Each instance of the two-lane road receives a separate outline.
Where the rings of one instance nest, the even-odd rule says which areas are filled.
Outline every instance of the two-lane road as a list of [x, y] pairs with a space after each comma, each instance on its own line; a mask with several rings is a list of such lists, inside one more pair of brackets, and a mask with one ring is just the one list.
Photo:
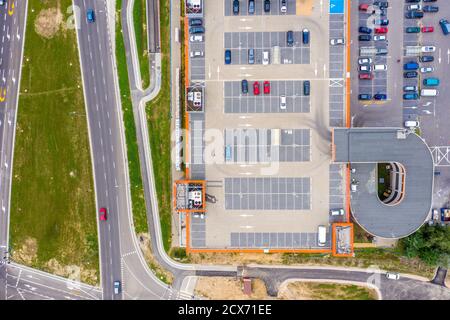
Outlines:
[[[16, 123], [17, 107], [23, 51], [23, 46], [27, 7], [28, 1], [24, 1], [10, 0], [6, 5], [0, 6], [0, 264], [4, 264], [8, 258], [9, 236], [10, 202], [10, 197], [15, 130]], [[5, 268], [0, 268], [0, 299], [5, 299], [6, 277], [6, 273]]]
[[[77, 20], [77, 33], [81, 62], [84, 92], [88, 121], [95, 186], [97, 211], [103, 207], [107, 209], [107, 221], [98, 221], [101, 279], [104, 299], [122, 299], [122, 294], [114, 294], [113, 282], [118, 280], [122, 283], [121, 260], [121, 250], [119, 238], [120, 230], [118, 215], [127, 210], [126, 188], [123, 170], [124, 166], [124, 159], [119, 126], [120, 117], [119, 106], [115, 88], [113, 54], [108, 27], [108, 15], [105, 1], [88, 0], [88, 1], [75, 0], [74, 4], [80, 9], [80, 15]], [[95, 13], [95, 22], [88, 22], [86, 15], [87, 9], [93, 9]]]

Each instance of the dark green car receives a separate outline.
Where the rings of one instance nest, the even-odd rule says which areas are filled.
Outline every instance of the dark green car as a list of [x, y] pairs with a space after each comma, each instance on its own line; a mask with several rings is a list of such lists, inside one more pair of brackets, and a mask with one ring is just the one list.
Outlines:
[[407, 27], [406, 29], [406, 33], [420, 33], [420, 27]]

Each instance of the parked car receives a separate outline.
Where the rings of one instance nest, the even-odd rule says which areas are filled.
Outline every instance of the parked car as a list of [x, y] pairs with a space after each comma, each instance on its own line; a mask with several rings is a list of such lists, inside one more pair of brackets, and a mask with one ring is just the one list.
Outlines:
[[439, 11], [439, 7], [437, 6], [435, 6], [427, 5], [423, 7], [423, 11], [426, 12], [437, 12]]
[[404, 78], [416, 78], [418, 75], [419, 74], [415, 71], [407, 71], [409, 72], [404, 72]]
[[384, 27], [378, 27], [380, 28], [375, 28], [374, 30], [376, 34], [384, 34], [388, 32], [388, 28]]
[[268, 65], [270, 61], [270, 58], [269, 51], [265, 50], [264, 52], [263, 50], [262, 64], [264, 65]]
[[372, 4], [375, 6], [377, 6], [382, 9], [385, 9], [389, 7], [389, 3], [386, 1], [376, 1]]
[[376, 71], [386, 71], [387, 69], [387, 65], [385, 64], [377, 64], [376, 66], [375, 64], [373, 70]]
[[361, 34], [363, 35], [359, 35], [358, 38], [359, 41], [370, 41], [372, 40], [372, 36], [368, 34]]
[[203, 23], [202, 19], [198, 18], [194, 18], [196, 19], [190, 19], [189, 22], [189, 26], [202, 26], [203, 24]]
[[270, 0], [264, 0], [264, 11], [265, 13], [269, 13], [270, 11], [271, 5]]
[[386, 41], [386, 35], [374, 35], [373, 38], [374, 41]]
[[286, 97], [285, 95], [281, 95], [280, 98], [280, 109], [284, 110], [284, 108], [285, 110], [287, 106]]
[[190, 57], [193, 58], [197, 58], [202, 57], [204, 56], [204, 52], [202, 51], [191, 51], [190, 53]]
[[419, 33], [421, 29], [419, 28], [421, 27], [407, 27], [405, 31], [407, 32], [405, 33]]
[[436, 51], [436, 47], [434, 46], [422, 46], [421, 48], [421, 52], [426, 53], [434, 52]]
[[420, 126], [420, 125], [419, 121], [409, 120], [407, 121], [405, 121], [404, 126], [408, 128], [415, 128]]
[[360, 26], [359, 29], [358, 29], [360, 33], [369, 34], [373, 33], [372, 32], [372, 30], [370, 28], [362, 26]]
[[377, 48], [376, 51], [376, 53], [374, 54], [379, 55], [386, 55], [388, 52], [389, 51], [385, 48]]
[[280, 12], [283, 13], [287, 13], [287, 0], [280, 0]]
[[250, 49], [248, 49], [248, 64], [254, 64], [255, 62], [255, 58], [254, 49], [252, 48]]
[[264, 94], [270, 94], [270, 82], [268, 81], [264, 81], [263, 86], [263, 90]]
[[289, 30], [291, 31], [287, 31], [286, 36], [286, 42], [288, 47], [292, 47], [294, 44], [294, 35], [293, 31]]
[[371, 72], [372, 70], [372, 69], [371, 65], [360, 65], [359, 70], [363, 72]]
[[190, 38], [190, 42], [203, 42], [204, 40], [204, 36], [202, 35], [191, 35]]
[[423, 0], [424, 3], [435, 2], [438, 0]]
[[398, 280], [400, 277], [398, 273], [394, 273], [388, 272], [386, 274], [386, 278], [390, 280]]
[[239, 0], [234, 0], [233, 3], [233, 13], [234, 15], [238, 15], [239, 14], [240, 4]]
[[342, 209], [331, 209], [330, 211], [330, 215], [333, 216], [340, 216], [344, 215], [345, 212], [344, 209], [340, 208]]
[[439, 19], [439, 23], [444, 34], [444, 35], [448, 35], [450, 32], [450, 25], [449, 21], [445, 19], [441, 19], [440, 21]]
[[422, 0], [408, 0], [404, 1], [407, 3], [418, 3]]
[[201, 34], [205, 33], [205, 30], [203, 26], [193, 26], [195, 27], [190, 27], [189, 29], [189, 33], [192, 34]]
[[241, 81], [241, 89], [243, 94], [247, 94], [248, 92], [248, 81], [244, 79], [244, 80]]
[[364, 80], [371, 80], [373, 77], [372, 73], [359, 73], [359, 79]]
[[334, 38], [330, 40], [330, 45], [342, 45], [346, 42], [344, 42], [344, 38]]
[[421, 29], [422, 32], [425, 33], [429, 33], [434, 31], [434, 27], [430, 26], [429, 27], [423, 26]]
[[225, 64], [231, 64], [232, 59], [231, 58], [231, 50], [225, 50]]
[[385, 100], [387, 99], [387, 95], [382, 93], [378, 93], [374, 95], [374, 99], [377, 100]]
[[359, 100], [365, 101], [370, 100], [372, 99], [372, 95], [370, 94], [359, 94], [358, 97]]
[[419, 69], [419, 64], [417, 62], [413, 61], [408, 61], [410, 62], [405, 63], [403, 67], [404, 70], [415, 70]]
[[260, 85], [258, 81], [255, 81], [253, 84], [253, 94], [255, 95], [259, 95], [260, 93]]
[[411, 4], [413, 5], [408, 5], [407, 8], [407, 10], [420, 10], [422, 9], [422, 5], [420, 4]]
[[417, 100], [419, 99], [419, 95], [416, 93], [404, 93], [403, 95], [403, 99], [406, 100]]
[[422, 11], [411, 10], [413, 11], [409, 11], [405, 13], [405, 18], [410, 19], [414, 19], [423, 18], [423, 14], [424, 15]]
[[302, 30], [302, 40], [303, 44], [308, 44], [310, 40], [310, 34], [309, 30], [305, 28], [305, 29]]
[[358, 64], [360, 65], [365, 64], [371, 64], [373, 62], [372, 58], [359, 58], [358, 60]]
[[310, 82], [311, 81], [307, 80], [303, 82], [303, 92], [304, 96], [309, 96], [310, 94]]
[[107, 219], [107, 212], [106, 208], [100, 208], [99, 211], [99, 219], [102, 221], [106, 221]]
[[389, 25], [389, 20], [387, 19], [374, 19], [373, 22], [376, 25], [386, 26]]
[[420, 67], [420, 72], [423, 73], [430, 73], [434, 71], [434, 67], [422, 67], [421, 69]]
[[437, 78], [425, 78], [422, 83], [423, 83], [424, 86], [438, 86], [440, 84], [440, 80]]
[[403, 89], [406, 92], [417, 92], [418, 90], [418, 86], [404, 86]]
[[250, 14], [254, 14], [255, 12], [255, 0], [248, 0], [248, 13]]
[[434, 61], [434, 58], [435, 57], [426, 55], [424, 56], [419, 57], [420, 62], [430, 62]]
[[93, 9], [88, 9], [86, 13], [87, 19], [88, 22], [90, 23], [94, 23], [95, 21], [95, 13]]
[[363, 3], [359, 5], [359, 10], [362, 11], [367, 11], [370, 5], [366, 3]]

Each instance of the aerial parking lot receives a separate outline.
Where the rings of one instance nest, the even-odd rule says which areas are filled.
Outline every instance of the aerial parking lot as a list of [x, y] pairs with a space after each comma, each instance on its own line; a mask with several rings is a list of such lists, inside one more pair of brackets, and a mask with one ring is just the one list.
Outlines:
[[[206, 190], [208, 202], [206, 213], [190, 215], [190, 246], [194, 249], [219, 249], [242, 250], [251, 248], [297, 250], [331, 250], [331, 223], [345, 221], [345, 166], [331, 163], [331, 127], [344, 126], [345, 40], [344, 1], [286, 1], [282, 12], [283, 1], [257, 1], [239, 0], [239, 12], [233, 13], [233, 0], [207, 2], [202, 19], [201, 41], [189, 41], [188, 55], [191, 87], [203, 87], [204, 95], [197, 111], [189, 114], [189, 179], [206, 180]], [[270, 11], [263, 8], [270, 2]]]

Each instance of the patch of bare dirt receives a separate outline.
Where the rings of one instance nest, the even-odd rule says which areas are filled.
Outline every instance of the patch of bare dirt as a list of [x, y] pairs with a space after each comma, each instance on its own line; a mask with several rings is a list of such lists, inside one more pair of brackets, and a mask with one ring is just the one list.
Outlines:
[[250, 296], [243, 293], [242, 288], [243, 284], [239, 279], [223, 277], [199, 277], [197, 283], [195, 290], [195, 294], [211, 300], [254, 300], [273, 299], [267, 295], [266, 288], [262, 280], [257, 279], [253, 279], [252, 284], [252, 293]]
[[250, 253], [189, 253], [190, 263], [199, 264], [229, 264], [234, 265], [251, 264], [255, 263], [260, 264], [282, 264], [282, 254], [272, 254]]
[[45, 38], [50, 39], [54, 37], [59, 31], [61, 27], [63, 20], [63, 15], [59, 8], [59, 0], [58, 2], [58, 8], [52, 8], [41, 10], [35, 20], [35, 29], [36, 33]]
[[85, 269], [75, 265], [63, 265], [59, 263], [60, 262], [53, 258], [46, 263], [46, 268], [52, 273], [69, 279], [87, 283], [99, 283], [96, 275], [96, 271], [92, 269]]
[[11, 258], [16, 262], [21, 263], [26, 265], [30, 265], [36, 260], [37, 256], [37, 252], [38, 248], [37, 241], [35, 238], [27, 237], [29, 238], [26, 238], [21, 247], [17, 249], [16, 247], [14, 251]]

